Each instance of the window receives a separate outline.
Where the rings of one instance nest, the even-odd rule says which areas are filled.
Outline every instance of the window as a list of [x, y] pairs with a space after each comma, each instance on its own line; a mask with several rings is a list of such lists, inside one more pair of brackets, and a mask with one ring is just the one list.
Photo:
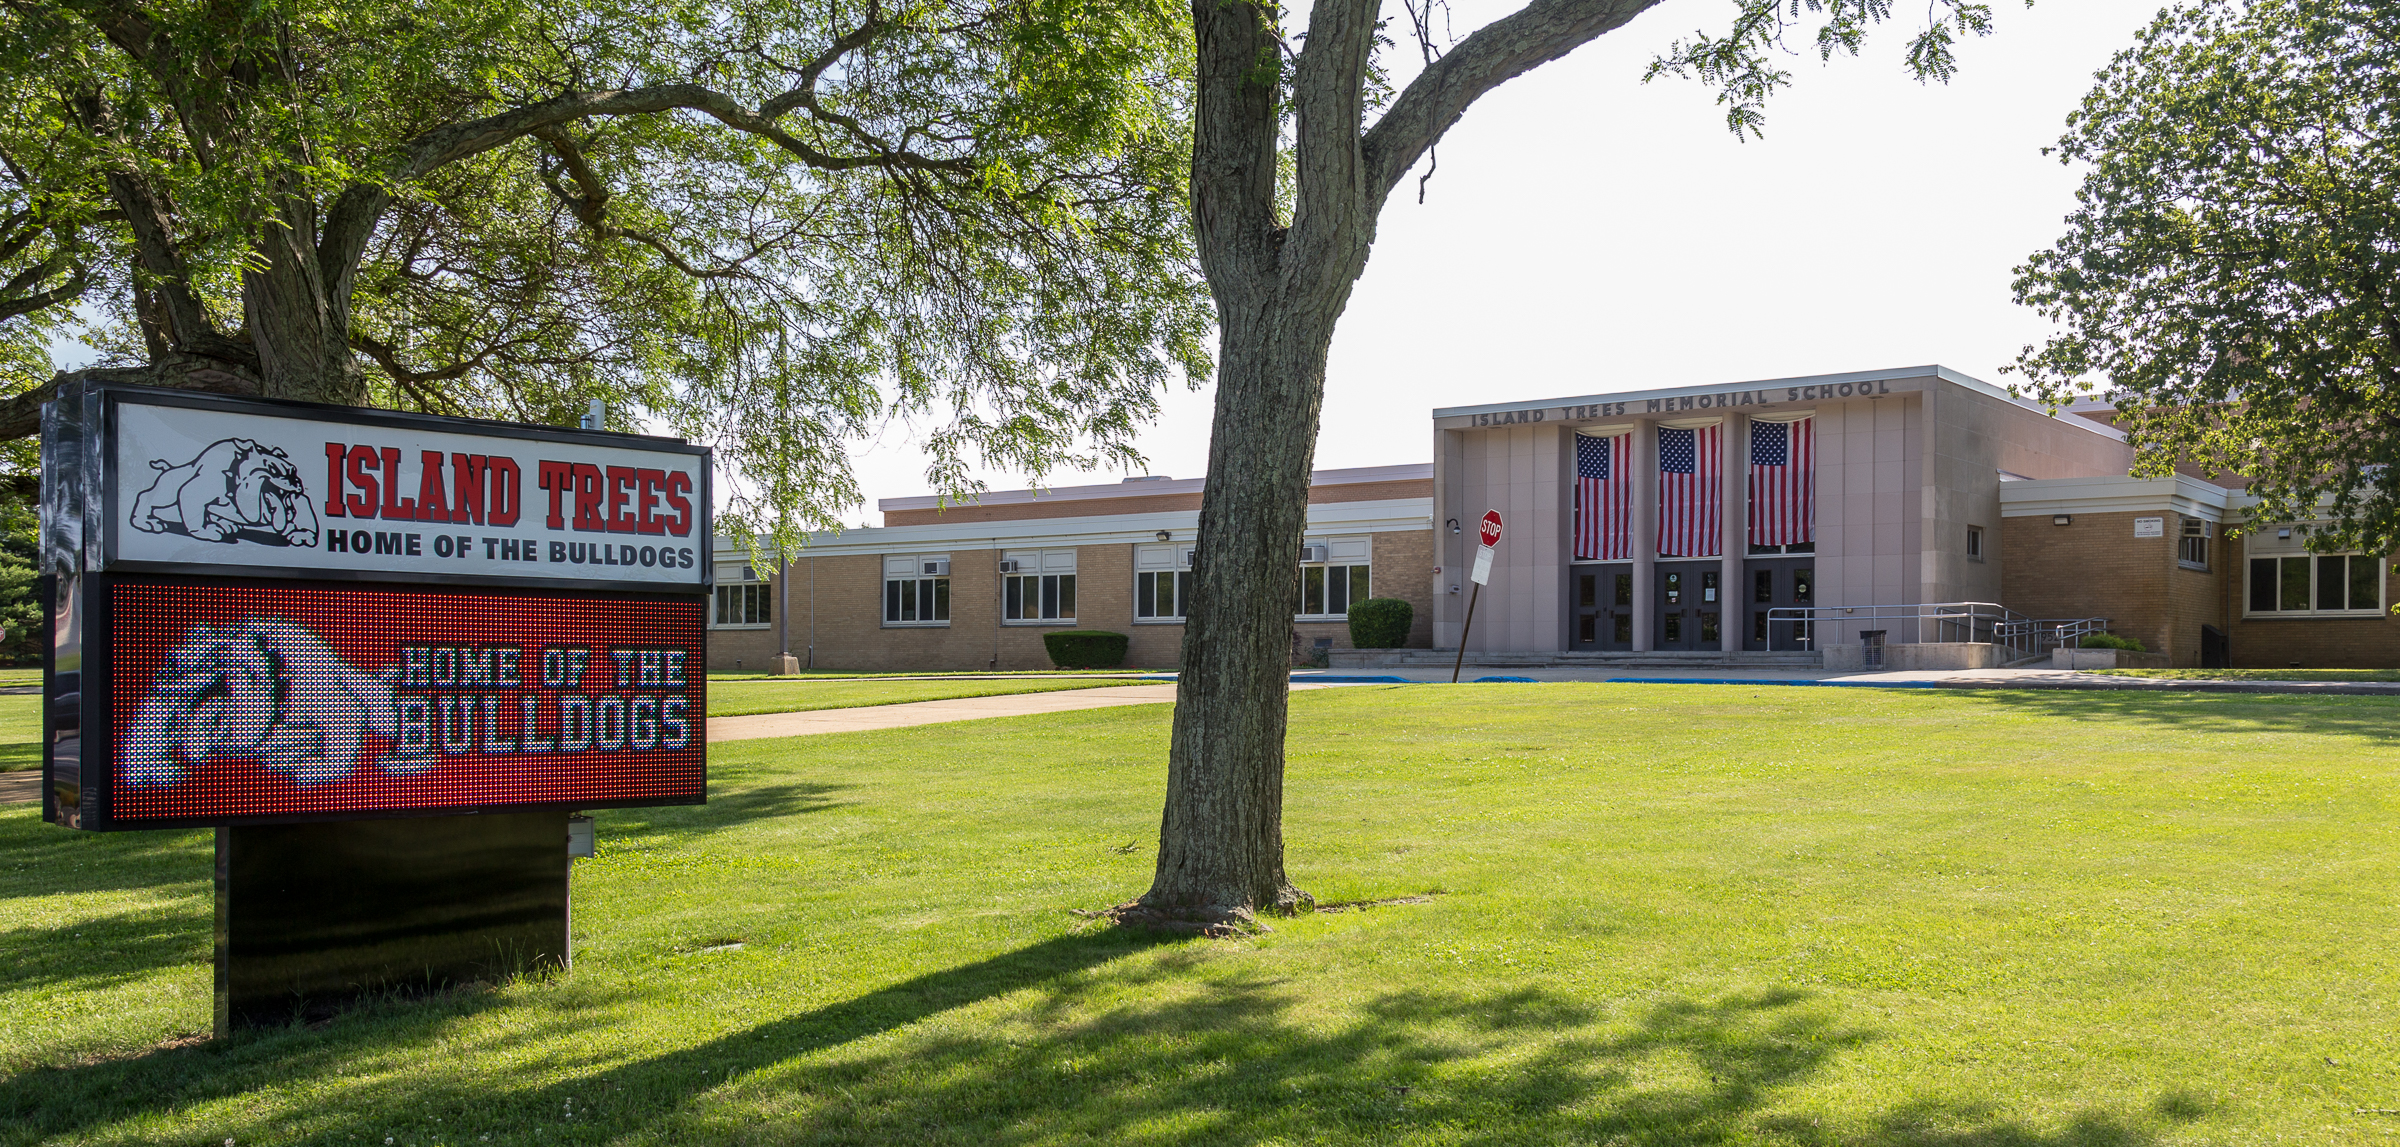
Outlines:
[[1001, 558], [1003, 617], [1006, 622], [1023, 624], [1072, 623], [1076, 616], [1076, 549], [1004, 552]]
[[1304, 538], [1296, 612], [1299, 617], [1329, 619], [1346, 617], [1350, 605], [1371, 596], [1369, 566], [1370, 539], [1363, 537], [1348, 538]]
[[2252, 558], [2248, 563], [2248, 612], [2288, 614], [2374, 613], [2382, 610], [2382, 558], [2365, 555], [2343, 555], [2290, 555]]
[[1181, 545], [1136, 546], [1135, 618], [1147, 621], [1181, 621], [1189, 607], [1193, 575], [1191, 571], [1192, 547]]
[[949, 557], [945, 554], [914, 554], [910, 555], [887, 555], [884, 561], [884, 624], [888, 626], [946, 626], [950, 617], [950, 581]]
[[717, 566], [713, 626], [717, 628], [759, 627], [772, 623], [772, 599], [769, 586], [751, 565], [740, 563], [721, 563]]
[[2178, 548], [2178, 562], [2184, 568], [2204, 570], [2209, 569], [2209, 548], [2211, 537], [2211, 523], [2199, 518], [2185, 517], [2182, 522]]
[[1798, 555], [1815, 553], [1814, 541], [1779, 545], [1768, 545], [1752, 543], [1748, 547], [1748, 554], [1754, 556], [1768, 556], [1782, 554]]
[[1984, 532], [1982, 527], [1969, 525], [1966, 534], [1966, 555], [1969, 560], [1981, 562], [1984, 558]]

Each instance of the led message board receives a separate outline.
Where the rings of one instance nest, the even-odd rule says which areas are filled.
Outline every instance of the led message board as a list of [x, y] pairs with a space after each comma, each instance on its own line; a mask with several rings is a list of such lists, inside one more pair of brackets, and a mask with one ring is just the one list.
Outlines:
[[709, 452], [674, 440], [96, 386], [50, 403], [44, 415], [44, 560], [53, 598], [52, 662], [46, 679], [45, 814], [57, 824], [92, 829], [263, 823], [518, 809], [697, 803], [705, 799], [705, 625], [709, 586]]

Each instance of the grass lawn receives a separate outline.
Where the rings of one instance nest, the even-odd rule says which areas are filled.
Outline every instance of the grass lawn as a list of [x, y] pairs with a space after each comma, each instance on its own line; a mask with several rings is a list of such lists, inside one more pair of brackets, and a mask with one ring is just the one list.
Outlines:
[[970, 697], [1031, 693], [1135, 684], [1123, 678], [1059, 680], [1037, 678], [980, 680], [848, 680], [826, 681], [797, 680], [787, 677], [729, 681], [710, 680], [707, 710], [712, 717], [882, 705]]
[[[712, 672], [707, 675], [709, 681], [782, 682], [810, 679], [871, 678], [922, 678], [989, 677], [994, 674], [985, 672], [911, 672], [907, 671], [863, 672], [826, 669], [822, 670], [806, 670], [796, 676], [771, 674], [763, 672]], [[1085, 669], [1067, 670], [999, 671], [1014, 676], [1041, 677], [1072, 677], [1098, 675], [1129, 677], [1155, 673], [1173, 673], [1172, 669], [1158, 670], [1129, 667], [1116, 669]]]
[[2400, 1091], [2400, 701], [2373, 698], [1605, 685], [1340, 688], [1293, 695], [1286, 836], [1294, 880], [1324, 900], [1433, 895], [1431, 903], [1304, 916], [1253, 942], [1151, 942], [1085, 931], [1065, 912], [1138, 893], [1152, 866], [1168, 707], [1136, 707], [717, 746], [711, 805], [600, 813], [601, 858], [577, 862], [573, 974], [362, 1010], [325, 1024], [207, 1044], [211, 915], [208, 833], [81, 835], [41, 825], [29, 805], [0, 810], [0, 1144], [485, 1144], [1633, 1144], [1974, 1147], [2391, 1142]]
[[2267, 680], [2290, 681], [2400, 681], [2400, 670], [2354, 669], [2186, 669], [2117, 669], [2088, 671], [2104, 675], [2181, 680]]
[[41, 769], [41, 734], [40, 695], [0, 695], [0, 772]]

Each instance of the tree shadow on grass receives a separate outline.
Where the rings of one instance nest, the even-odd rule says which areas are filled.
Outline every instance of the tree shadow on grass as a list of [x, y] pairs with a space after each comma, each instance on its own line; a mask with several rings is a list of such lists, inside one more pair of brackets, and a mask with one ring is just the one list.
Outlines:
[[[1536, 986], [1479, 994], [1417, 987], [1323, 1002], [1262, 970], [1226, 966], [1213, 945], [1184, 943], [1132, 960], [1160, 942], [1104, 931], [1061, 937], [628, 1063], [608, 1034], [614, 1022], [652, 1004], [628, 992], [465, 1029], [453, 1022], [491, 1005], [481, 996], [368, 1009], [318, 1030], [288, 1029], [126, 1060], [20, 1074], [0, 1082], [1, 1140], [122, 1139], [154, 1120], [213, 1108], [221, 1121], [177, 1129], [181, 1138], [328, 1142], [685, 1144], [715, 1142], [1020, 1144], [1104, 1141], [1191, 1145], [1273, 1140], [1349, 1142], [1713, 1144], [1762, 1141], [1822, 1146], [1860, 1142], [1906, 1147], [2139, 1147], [2156, 1140], [2157, 1114], [2092, 1112], [2061, 1129], [2036, 1130], [1991, 1111], [1925, 1104], [1818, 1125], [1775, 1111], [1786, 1096], [1873, 1036], [1842, 1024], [1822, 1000], [1791, 991], [1707, 999], [1661, 997], [1617, 1015]], [[426, 1072], [347, 1083], [345, 1074], [438, 1039], [454, 1054], [509, 1065], [507, 1072]]]
[[213, 957], [205, 904], [178, 903], [147, 910], [124, 911], [81, 917], [66, 923], [42, 927], [13, 929], [0, 934], [0, 992], [27, 991], [73, 982], [80, 989], [100, 989], [141, 979], [162, 968], [209, 962]]
[[2302, 734], [2357, 737], [2382, 745], [2400, 745], [2400, 697], [2205, 693], [2178, 691], [2118, 691], [2018, 689], [1977, 689], [1960, 693], [1976, 703], [2018, 714], [2071, 721], [2160, 726], [2182, 732]]

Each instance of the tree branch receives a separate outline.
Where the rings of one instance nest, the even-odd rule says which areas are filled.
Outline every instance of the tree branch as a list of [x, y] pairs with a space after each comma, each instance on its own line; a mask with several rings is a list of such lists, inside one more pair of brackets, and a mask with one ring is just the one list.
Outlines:
[[1507, 81], [1622, 26], [1662, 0], [1534, 0], [1519, 11], [1483, 27], [1418, 75], [1363, 139], [1367, 196], [1378, 206], [1408, 169], [1450, 129], [1477, 98]]

